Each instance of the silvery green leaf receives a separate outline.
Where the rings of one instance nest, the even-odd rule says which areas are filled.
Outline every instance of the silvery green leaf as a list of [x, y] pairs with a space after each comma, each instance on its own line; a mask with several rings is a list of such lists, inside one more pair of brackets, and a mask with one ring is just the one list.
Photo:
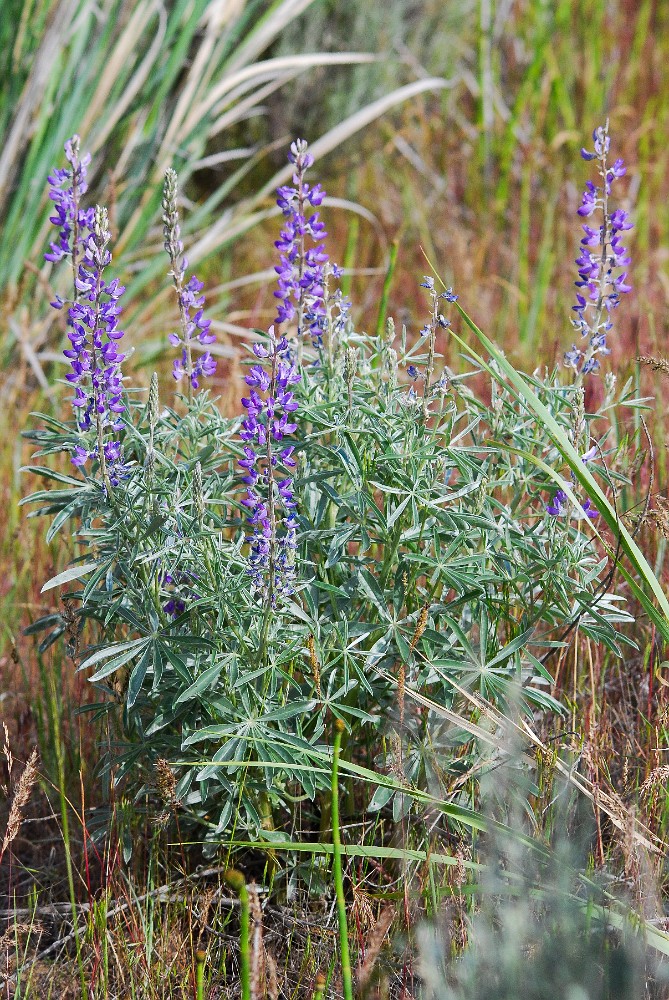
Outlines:
[[51, 579], [42, 587], [40, 592], [42, 593], [61, 585], [83, 577], [98, 567], [98, 562], [90, 562], [71, 567]]

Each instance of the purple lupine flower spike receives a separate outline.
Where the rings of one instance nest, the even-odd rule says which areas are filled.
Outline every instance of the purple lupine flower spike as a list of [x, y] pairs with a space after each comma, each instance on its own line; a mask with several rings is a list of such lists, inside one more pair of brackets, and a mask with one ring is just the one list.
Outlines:
[[627, 212], [621, 209], [610, 212], [608, 201], [615, 180], [625, 175], [626, 171], [623, 160], [619, 158], [609, 167], [607, 160], [610, 146], [608, 124], [593, 131], [594, 151], [582, 150], [581, 155], [586, 161], [598, 161], [601, 186], [588, 181], [577, 213], [586, 220], [600, 213], [601, 222], [597, 227], [584, 223], [579, 256], [576, 260], [579, 277], [577, 283], [576, 304], [572, 307], [575, 317], [572, 321], [574, 327], [589, 342], [583, 351], [574, 345], [564, 356], [564, 365], [574, 369], [577, 379], [600, 368], [599, 355], [608, 354], [607, 335], [612, 328], [610, 314], [618, 305], [622, 295], [632, 291], [632, 286], [626, 282], [627, 267], [632, 263], [627, 251], [622, 244], [620, 234], [632, 228]]
[[[48, 178], [50, 199], [55, 203], [55, 214], [49, 219], [59, 230], [57, 241], [51, 243], [45, 258], [54, 263], [70, 257], [74, 278], [73, 298], [68, 307], [68, 338], [71, 346], [63, 352], [72, 367], [65, 379], [76, 389], [72, 402], [81, 439], [74, 447], [71, 462], [81, 469], [94, 459], [98, 461], [105, 488], [119, 483], [126, 473], [121, 443], [108, 435], [123, 427], [120, 415], [125, 409], [122, 399], [123, 386], [120, 366], [125, 356], [116, 349], [124, 331], [118, 329], [118, 317], [121, 311], [120, 298], [125, 290], [116, 278], [107, 283], [103, 275], [111, 260], [108, 245], [111, 239], [106, 209], [99, 207], [85, 209], [81, 207], [81, 198], [87, 192], [86, 168], [90, 161], [90, 154], [80, 155], [80, 138], [76, 134], [65, 143], [65, 155], [70, 167], [54, 169]], [[58, 296], [52, 305], [60, 310], [67, 302]]]
[[[305, 140], [297, 139], [290, 147], [289, 159], [294, 165], [293, 186], [284, 186], [278, 189], [277, 203], [286, 218], [279, 238], [274, 245], [280, 250], [280, 264], [275, 267], [278, 277], [278, 288], [273, 294], [280, 302], [274, 323], [278, 325], [296, 320], [298, 359], [301, 359], [304, 336], [310, 336], [314, 346], [320, 347], [327, 324], [327, 311], [325, 297], [326, 267], [328, 260], [323, 241], [327, 234], [317, 212], [310, 211], [322, 204], [325, 194], [320, 184], [311, 187], [305, 179], [306, 171], [314, 162]], [[307, 247], [307, 240], [314, 244]]]
[[111, 237], [106, 209], [97, 206], [94, 211], [93, 231], [86, 241], [77, 274], [76, 285], [78, 300], [72, 303], [68, 311], [70, 348], [64, 351], [73, 369], [65, 378], [76, 389], [72, 404], [77, 414], [77, 422], [80, 432], [95, 431], [96, 443], [90, 448], [77, 446], [72, 461], [79, 467], [96, 458], [99, 462], [104, 479], [117, 486], [125, 471], [120, 441], [105, 439], [109, 431], [118, 432], [123, 427], [120, 415], [125, 409], [122, 399], [123, 386], [120, 366], [125, 356], [116, 349], [124, 331], [118, 329], [118, 317], [121, 311], [119, 301], [125, 289], [116, 278], [107, 283], [102, 275], [112, 260], [108, 247]]
[[187, 259], [183, 254], [183, 244], [181, 240], [177, 202], [177, 173], [169, 167], [165, 173], [163, 200], [163, 223], [164, 247], [169, 256], [172, 269], [170, 273], [173, 279], [179, 305], [181, 332], [169, 335], [170, 342], [174, 347], [182, 346], [181, 355], [173, 363], [173, 376], [177, 381], [187, 376], [189, 396], [200, 387], [200, 379], [213, 375], [216, 370], [216, 363], [209, 351], [202, 352], [194, 361], [192, 350], [195, 341], [204, 347], [217, 339], [210, 329], [211, 321], [203, 317], [204, 296], [200, 294], [204, 286], [193, 274], [186, 280]]
[[245, 380], [250, 389], [249, 396], [241, 399], [246, 412], [240, 433], [245, 456], [237, 461], [244, 473], [242, 480], [246, 486], [246, 496], [241, 502], [246, 509], [251, 533], [246, 539], [250, 544], [249, 567], [254, 592], [260, 594], [266, 606], [275, 607], [278, 599], [294, 592], [297, 520], [294, 514], [296, 503], [290, 470], [296, 465], [293, 455], [294, 447], [285, 441], [298, 428], [291, 416], [299, 407], [290, 388], [302, 378], [291, 360], [288, 342], [284, 336], [277, 341], [272, 326], [269, 331], [269, 349], [260, 343], [253, 346], [253, 351], [259, 362], [250, 368]]
[[[80, 137], [74, 134], [64, 145], [65, 155], [70, 167], [62, 168], [54, 168], [48, 178], [50, 200], [54, 202], [55, 213], [50, 218], [50, 222], [59, 229], [57, 240], [50, 243], [50, 249], [44, 256], [46, 260], [55, 263], [70, 257], [76, 275], [77, 260], [85, 241], [93, 226], [94, 220], [94, 208], [81, 209], [81, 200], [87, 189], [87, 167], [91, 159], [90, 154], [80, 155]], [[61, 299], [52, 304], [58, 309], [64, 304]]]

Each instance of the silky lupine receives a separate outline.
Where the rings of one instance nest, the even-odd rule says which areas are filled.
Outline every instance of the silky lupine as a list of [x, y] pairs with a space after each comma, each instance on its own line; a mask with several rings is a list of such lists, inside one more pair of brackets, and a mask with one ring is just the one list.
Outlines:
[[[278, 189], [277, 203], [286, 218], [279, 238], [274, 245], [280, 250], [280, 264], [275, 267], [278, 277], [278, 288], [273, 295], [280, 300], [275, 320], [278, 325], [296, 320], [298, 360], [302, 361], [303, 339], [309, 335], [315, 347], [320, 347], [327, 324], [327, 311], [325, 299], [325, 267], [329, 259], [322, 242], [327, 235], [318, 213], [309, 211], [321, 205], [326, 195], [320, 184], [311, 187], [305, 179], [306, 172], [315, 160], [307, 151], [308, 145], [305, 140], [298, 139], [291, 144], [289, 158], [295, 167], [293, 178], [294, 187], [284, 186]], [[314, 246], [307, 246], [307, 240], [312, 242]]]
[[338, 284], [333, 291], [329, 290], [330, 277], [339, 282], [343, 275], [343, 271], [337, 264], [325, 264], [324, 269], [324, 298], [327, 316], [326, 325], [331, 330], [331, 337], [335, 342], [344, 335], [350, 320], [350, 314], [352, 306], [351, 300], [344, 295]]
[[576, 303], [572, 308], [576, 316], [572, 321], [574, 328], [589, 342], [584, 351], [574, 344], [564, 357], [564, 364], [576, 371], [578, 379], [600, 367], [598, 355], [611, 353], [607, 343], [607, 334], [612, 328], [610, 314], [618, 306], [622, 294], [630, 292], [633, 288], [627, 282], [627, 268], [632, 262], [619, 234], [632, 228], [627, 211], [620, 209], [610, 212], [609, 199], [614, 181], [626, 174], [623, 159], [617, 158], [612, 165], [607, 165], [610, 143], [608, 124], [593, 131], [594, 151], [582, 149], [581, 154], [586, 161], [596, 160], [602, 182], [601, 187], [588, 180], [578, 213], [581, 218], [586, 219], [598, 214], [601, 220], [599, 226], [594, 227], [584, 223], [580, 254], [576, 261], [578, 272]]
[[[452, 325], [439, 310], [440, 298], [450, 303], [456, 303], [459, 297], [454, 294], [451, 287], [441, 294], [436, 291], [433, 276], [424, 276], [419, 286], [426, 289], [429, 295], [431, 307], [430, 321], [421, 328], [419, 337], [428, 339], [428, 350], [427, 363], [424, 370], [420, 371], [413, 363], [407, 367], [407, 373], [413, 382], [417, 380], [422, 381], [423, 418], [427, 419], [429, 415], [429, 397], [440, 390], [449, 380], [442, 375], [438, 382], [433, 383], [436, 341], [436, 336], [438, 328], [447, 329]], [[408, 398], [412, 403], [416, 394], [412, 386]]]
[[178, 381], [185, 375], [188, 380], [189, 397], [198, 389], [202, 378], [213, 375], [216, 370], [216, 363], [208, 350], [193, 361], [192, 346], [194, 339], [204, 346], [215, 342], [216, 338], [210, 329], [211, 322], [203, 316], [204, 297], [200, 293], [204, 285], [193, 274], [186, 281], [187, 259], [183, 253], [183, 244], [181, 240], [177, 202], [177, 173], [169, 167], [165, 173], [162, 207], [164, 246], [170, 260], [172, 277], [179, 305], [181, 333], [172, 333], [168, 338], [173, 346], [181, 346], [181, 356], [173, 362], [173, 376]]
[[200, 595], [193, 590], [193, 584], [199, 579], [193, 573], [173, 571], [172, 573], [165, 573], [161, 580], [162, 587], [170, 591], [170, 596], [162, 604], [163, 611], [172, 618], [176, 618], [185, 612], [188, 606], [188, 602], [199, 600]]
[[251, 367], [245, 381], [251, 390], [249, 396], [241, 399], [246, 415], [240, 432], [245, 456], [238, 461], [245, 474], [242, 479], [247, 488], [247, 496], [240, 502], [246, 508], [251, 534], [246, 538], [250, 545], [249, 568], [254, 592], [260, 594], [266, 607], [274, 608], [280, 597], [290, 595], [294, 589], [297, 521], [294, 512], [296, 505], [292, 478], [288, 470], [295, 468], [294, 447], [284, 442], [297, 428], [290, 415], [299, 407], [290, 388], [302, 378], [291, 360], [288, 342], [285, 336], [276, 341], [273, 327], [269, 329], [269, 347], [256, 343], [252, 349], [259, 362]]

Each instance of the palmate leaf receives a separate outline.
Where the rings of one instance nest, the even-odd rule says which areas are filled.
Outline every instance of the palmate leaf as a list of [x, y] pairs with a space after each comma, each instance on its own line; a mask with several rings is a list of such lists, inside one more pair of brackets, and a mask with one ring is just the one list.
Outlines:
[[[498, 382], [503, 374], [505, 387], [539, 420], [570, 468], [574, 476], [584, 489], [606, 523], [646, 590], [639, 583], [622, 563], [619, 567], [635, 596], [666, 641], [669, 641], [669, 603], [661, 584], [636, 543], [623, 524], [601, 488], [562, 428], [548, 409], [540, 400], [526, 378], [517, 371], [496, 346], [476, 325], [456, 302], [456, 307], [465, 323], [476, 336], [495, 363], [495, 369], [467, 345], [464, 340], [451, 330], [451, 336], [473, 355], [474, 361]], [[535, 464], [563, 489], [576, 507], [581, 507], [569, 483], [558, 475], [551, 467], [528, 451], [522, 456]], [[613, 557], [613, 553], [593, 525], [593, 529]], [[655, 604], [647, 592], [647, 589], [655, 600]]]

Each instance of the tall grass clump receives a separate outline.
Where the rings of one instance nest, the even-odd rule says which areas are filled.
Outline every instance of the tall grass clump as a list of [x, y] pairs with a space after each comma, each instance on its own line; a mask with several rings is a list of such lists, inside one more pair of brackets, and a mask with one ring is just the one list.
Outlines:
[[[625, 164], [610, 157], [608, 126], [597, 129], [583, 157], [597, 168], [578, 212], [584, 220], [573, 319], [575, 342], [561, 365], [522, 376], [479, 330], [435, 271], [422, 276], [423, 326], [414, 338], [379, 306], [378, 333], [360, 330], [340, 285], [343, 270], [331, 259], [322, 212], [326, 192], [311, 180], [314, 152], [303, 139], [290, 144], [288, 181], [277, 189], [282, 225], [277, 241], [274, 323], [253, 333], [237, 415], [223, 415], [212, 392], [216, 338], [199, 278], [184, 255], [178, 177], [168, 166], [162, 191], [163, 264], [173, 286], [172, 375], [169, 387], [154, 374], [148, 393], [133, 386], [121, 285], [108, 211], [87, 201], [87, 158], [76, 135], [65, 144], [65, 163], [48, 176], [56, 230], [46, 257], [64, 273], [54, 303], [64, 322], [72, 414], [39, 416], [27, 435], [37, 448], [30, 470], [46, 487], [25, 498], [32, 515], [49, 516], [48, 541], [69, 532], [74, 559], [42, 587], [60, 592], [68, 614], [57, 608], [31, 626], [45, 649], [65, 638], [76, 669], [86, 672], [98, 695], [89, 711], [108, 719], [110, 736], [98, 765], [111, 799], [121, 791], [143, 805], [156, 799], [156, 769], [171, 776], [170, 808], [178, 819], [178, 836], [251, 861], [286, 898], [303, 882], [318, 890], [318, 864], [302, 864], [301, 851], [334, 857], [345, 993], [352, 995], [343, 863], [346, 849], [408, 865], [400, 893], [408, 930], [418, 862], [430, 869], [419, 895], [437, 915], [444, 870], [471, 859], [479, 834], [494, 831], [528, 845], [539, 827], [488, 818], [480, 811], [479, 775], [510, 759], [509, 733], [530, 741], [521, 766], [534, 774], [550, 723], [568, 725], [561, 673], [568, 654], [582, 642], [618, 657], [635, 644], [625, 595], [614, 589], [618, 569], [662, 636], [669, 634], [669, 604], [654, 574], [619, 516], [626, 444], [619, 408], [643, 406], [633, 387], [606, 371], [601, 404], [588, 413], [585, 389], [606, 356], [630, 261], [621, 239], [632, 223], [612, 201]], [[576, 769], [577, 735], [556, 754], [554, 766], [621, 831], [627, 815]], [[343, 844], [339, 826], [362, 809], [374, 844]], [[457, 374], [442, 361], [447, 342], [462, 345], [462, 364]], [[651, 851], [658, 847], [650, 830], [632, 834]], [[485, 352], [480, 356], [462, 337], [469, 328]]]
[[[99, 11], [86, 0], [43, 0], [27, 5], [12, 0], [6, 7], [1, 32], [4, 71], [0, 88], [0, 214], [5, 240], [0, 257], [0, 299], [7, 329], [2, 346], [5, 361], [20, 359], [46, 391], [49, 381], [43, 370], [54, 360], [54, 342], [62, 329], [34, 308], [36, 290], [49, 281], [49, 269], [33, 268], [45, 237], [44, 190], [39, 180], [56, 160], [63, 136], [78, 131], [92, 157], [90, 176], [100, 202], [106, 202], [118, 247], [122, 247], [128, 306], [144, 336], [136, 347], [151, 357], [162, 326], [154, 292], [160, 271], [145, 255], [160, 202], [160, 182], [167, 166], [178, 166], [181, 181], [202, 197], [189, 222], [193, 222], [190, 256], [194, 263], [231, 244], [266, 216], [256, 177], [275, 178], [271, 158], [276, 139], [266, 122], [269, 99], [298, 78], [306, 90], [309, 72], [326, 67], [374, 63], [374, 53], [355, 51], [294, 50], [274, 55], [274, 49], [296, 18], [309, 18], [313, 0], [245, 0], [232, 4], [224, 0], [198, 0], [194, 3], [111, 0]], [[389, 86], [377, 99], [357, 104], [330, 122], [324, 134], [315, 133], [326, 149], [332, 149], [398, 103], [445, 84], [440, 78], [414, 79], [403, 87]], [[235, 356], [234, 341], [216, 346], [221, 356]]]

